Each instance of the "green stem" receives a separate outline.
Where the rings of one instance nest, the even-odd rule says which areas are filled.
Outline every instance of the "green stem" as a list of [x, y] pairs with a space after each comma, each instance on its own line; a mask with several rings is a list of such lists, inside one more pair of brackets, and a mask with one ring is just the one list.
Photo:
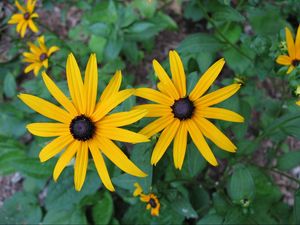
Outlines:
[[241, 50], [240, 47], [239, 47], [232, 43], [231, 42], [218, 28], [218, 27], [215, 23], [210, 17], [207, 13], [205, 9], [202, 4], [203, 3], [198, 2], [198, 4], [200, 8], [204, 15], [204, 16], [209, 23], [211, 23], [211, 24], [216, 31], [224, 40], [227, 43], [238, 52], [242, 55], [246, 57], [249, 61], [253, 62], [254, 59], [252, 58]]
[[269, 168], [270, 171], [281, 175], [287, 177], [285, 178], [289, 178], [289, 179], [294, 181], [298, 183], [299, 184], [300, 184], [300, 180], [287, 173], [286, 173], [275, 168]]

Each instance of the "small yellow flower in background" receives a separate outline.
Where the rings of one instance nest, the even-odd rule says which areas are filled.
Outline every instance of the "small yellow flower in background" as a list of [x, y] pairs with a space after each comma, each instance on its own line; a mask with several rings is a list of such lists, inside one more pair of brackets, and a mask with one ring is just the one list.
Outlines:
[[281, 55], [277, 57], [276, 62], [281, 65], [288, 66], [289, 66], [287, 73], [287, 74], [291, 73], [294, 69], [294, 68], [298, 66], [300, 61], [300, 26], [299, 24], [297, 31], [295, 43], [293, 37], [293, 36], [290, 30], [286, 27], [285, 29], [287, 46], [288, 51], [288, 55]]
[[31, 63], [25, 68], [24, 72], [26, 73], [30, 73], [28, 72], [33, 71], [35, 76], [37, 76], [40, 69], [43, 67], [47, 69], [48, 67], [48, 60], [51, 55], [60, 49], [56, 46], [53, 46], [48, 49], [45, 44], [44, 36], [42, 36], [38, 38], [38, 42], [39, 46], [34, 45], [33, 43], [29, 42], [28, 45], [30, 49], [30, 52], [24, 52], [23, 54], [24, 58], [23, 61], [29, 63]]
[[300, 100], [295, 103], [300, 106]]
[[151, 215], [154, 216], [159, 216], [160, 207], [160, 203], [156, 195], [152, 193], [147, 194], [143, 194], [143, 190], [141, 186], [137, 183], [134, 183], [134, 185], [136, 188], [133, 194], [133, 196], [140, 196], [140, 200], [147, 203], [146, 208], [147, 210], [151, 209]]
[[23, 38], [25, 35], [27, 27], [29, 27], [33, 32], [37, 33], [38, 31], [38, 29], [36, 25], [34, 24], [33, 19], [38, 17], [38, 14], [34, 12], [35, 7], [36, 3], [36, 0], [27, 0], [27, 4], [25, 9], [23, 6], [22, 7], [18, 1], [15, 1], [15, 3], [16, 7], [22, 12], [14, 14], [8, 22], [8, 24], [17, 24], [16, 29], [16, 30], [20, 35]]
[[96, 104], [98, 81], [97, 62], [95, 54], [91, 55], [86, 67], [84, 82], [82, 79], [78, 65], [74, 57], [71, 53], [67, 58], [66, 71], [67, 81], [71, 98], [69, 99], [44, 72], [42, 76], [46, 86], [51, 94], [64, 108], [63, 109], [41, 98], [27, 94], [20, 94], [19, 98], [32, 109], [46, 117], [59, 122], [43, 123], [33, 123], [28, 125], [27, 128], [32, 134], [43, 137], [57, 137], [43, 148], [40, 152], [39, 157], [42, 163], [46, 161], [58, 154], [62, 152], [54, 168], [53, 177], [55, 182], [63, 170], [69, 163], [75, 157], [74, 174], [75, 190], [80, 191], [85, 180], [88, 163], [89, 153], [90, 152], [95, 164], [98, 173], [105, 187], [111, 191], [115, 191], [114, 190], [103, 156], [103, 154], [123, 171], [129, 174], [140, 177], [146, 176], [120, 149], [112, 140], [134, 143], [144, 142], [149, 140], [144, 135], [135, 133], [119, 127], [131, 124], [142, 118], [146, 114], [146, 110], [134, 110], [127, 112], [121, 112], [108, 115], [108, 113], [133, 94], [135, 90], [129, 89], [119, 91], [122, 79], [121, 71], [117, 71], [103, 92]]
[[161, 117], [149, 124], [140, 131], [140, 133], [150, 137], [159, 132], [162, 131], [160, 136], [153, 151], [150, 163], [156, 165], [161, 158], [174, 138], [173, 153], [174, 164], [176, 168], [181, 169], [183, 164], [187, 145], [187, 139], [188, 133], [200, 152], [207, 161], [214, 166], [218, 165], [216, 158], [211, 150], [204, 137], [205, 136], [213, 142], [220, 148], [229, 152], [236, 152], [236, 146], [212, 123], [207, 119], [216, 119], [234, 122], [243, 122], [244, 118], [238, 114], [229, 110], [212, 106], [221, 102], [227, 99], [237, 92], [240, 88], [241, 84], [233, 84], [208, 94], [204, 95], [219, 74], [225, 63], [224, 59], [220, 59], [209, 68], [202, 76], [190, 94], [186, 94], [186, 79], [182, 62], [176, 51], [169, 51], [171, 74], [172, 72], [172, 81], [160, 64], [154, 59], [153, 64], [154, 70], [160, 81], [157, 86], [159, 91], [148, 88], [140, 88], [136, 90], [135, 95], [152, 101], [159, 104], [147, 104], [134, 107], [135, 109], [148, 109], [147, 117]]

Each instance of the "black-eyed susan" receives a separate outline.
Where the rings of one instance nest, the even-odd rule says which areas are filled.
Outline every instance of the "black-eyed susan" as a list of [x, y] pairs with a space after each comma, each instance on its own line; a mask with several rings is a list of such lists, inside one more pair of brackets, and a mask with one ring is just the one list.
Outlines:
[[146, 208], [147, 210], [151, 209], [151, 215], [154, 216], [159, 216], [160, 207], [160, 203], [157, 196], [155, 194], [151, 193], [147, 194], [143, 194], [143, 190], [141, 186], [137, 183], [134, 184], [134, 185], [136, 188], [133, 194], [133, 196], [140, 196], [140, 200], [143, 202], [147, 203]]
[[288, 66], [287, 74], [291, 73], [294, 69], [294, 68], [298, 66], [300, 61], [300, 26], [299, 24], [297, 31], [295, 43], [294, 41], [292, 33], [286, 26], [285, 30], [286, 38], [287, 45], [288, 55], [281, 55], [277, 57], [276, 62], [281, 65]]
[[35, 76], [37, 76], [39, 71], [43, 67], [47, 69], [48, 67], [48, 60], [51, 55], [60, 49], [56, 46], [53, 46], [49, 48], [46, 47], [45, 42], [44, 36], [39, 36], [38, 41], [39, 46], [34, 45], [31, 41], [28, 44], [30, 51], [31, 52], [24, 52], [23, 54], [24, 58], [23, 61], [29, 63], [31, 63], [25, 68], [24, 73], [30, 73], [28, 72], [33, 71]]
[[34, 11], [36, 3], [36, 0], [27, 0], [27, 4], [26, 7], [24, 7], [17, 1], [15, 1], [15, 4], [18, 9], [21, 12], [19, 13], [15, 13], [8, 22], [8, 24], [17, 24], [16, 29], [16, 30], [20, 35], [22, 38], [26, 35], [25, 34], [28, 26], [33, 32], [37, 33], [38, 31], [38, 29], [36, 25], [34, 24], [33, 19], [38, 17], [38, 14], [35, 12]]
[[204, 135], [222, 149], [231, 152], [236, 152], [236, 146], [212, 123], [207, 119], [217, 119], [234, 122], [244, 122], [243, 117], [236, 113], [223, 108], [211, 107], [227, 99], [237, 92], [240, 88], [241, 84], [233, 84], [208, 94], [204, 95], [219, 74], [225, 63], [224, 59], [220, 59], [209, 68], [202, 76], [192, 91], [188, 95], [186, 89], [186, 79], [182, 62], [176, 51], [169, 51], [170, 65], [172, 76], [172, 81], [160, 64], [154, 59], [153, 64], [154, 70], [160, 81], [157, 86], [160, 91], [147, 88], [140, 88], [136, 90], [135, 95], [144, 98], [159, 104], [147, 104], [134, 107], [135, 109], [148, 109], [147, 117], [161, 117], [149, 124], [139, 132], [149, 137], [161, 131], [162, 132], [153, 151], [150, 163], [156, 165], [161, 158], [174, 138], [173, 153], [174, 164], [176, 168], [181, 169], [183, 164], [186, 150], [188, 133], [202, 155], [209, 163], [215, 166], [218, 164], [216, 159], [205, 139]]
[[43, 137], [57, 137], [43, 148], [40, 152], [39, 157], [42, 162], [46, 161], [58, 154], [62, 152], [54, 168], [53, 177], [55, 182], [63, 170], [73, 157], [75, 158], [74, 173], [75, 190], [80, 191], [85, 180], [88, 161], [88, 156], [90, 151], [99, 175], [103, 183], [110, 191], [114, 191], [114, 189], [104, 161], [103, 154], [122, 170], [131, 175], [142, 177], [146, 176], [120, 149], [112, 140], [137, 143], [148, 141], [145, 136], [119, 127], [130, 124], [142, 118], [146, 112], [145, 110], [134, 110], [127, 112], [121, 112], [108, 115], [109, 112], [134, 93], [134, 89], [119, 90], [121, 84], [122, 76], [120, 70], [115, 74], [101, 95], [98, 103], [96, 104], [98, 81], [97, 63], [95, 54], [91, 55], [86, 67], [84, 82], [82, 79], [80, 71], [74, 56], [70, 54], [67, 59], [66, 70], [67, 81], [71, 98], [71, 100], [65, 95], [45, 73], [41, 74], [47, 88], [51, 94], [64, 108], [63, 109], [41, 98], [27, 94], [20, 94], [19, 98], [32, 109], [44, 116], [59, 122], [43, 123], [33, 123], [26, 126], [32, 134]]

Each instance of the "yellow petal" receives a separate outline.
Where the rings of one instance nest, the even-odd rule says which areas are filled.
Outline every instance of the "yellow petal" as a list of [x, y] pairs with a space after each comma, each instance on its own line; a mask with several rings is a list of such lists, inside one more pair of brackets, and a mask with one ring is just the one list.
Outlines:
[[16, 29], [16, 31], [20, 34], [22, 28], [24, 23], [26, 22], [23, 20], [22, 20], [17, 24]]
[[27, 73], [31, 72], [30, 71], [34, 70], [34, 69], [37, 65], [37, 63], [33, 63], [29, 65], [25, 68], [24, 72]]
[[24, 20], [24, 18], [23, 14], [17, 13], [18, 14], [14, 14], [8, 22], [8, 24], [13, 24], [18, 23], [23, 20]]
[[297, 31], [295, 44], [296, 58], [297, 59], [299, 60], [300, 58], [300, 25], [298, 25], [298, 27]]
[[292, 65], [290, 66], [289, 67], [287, 71], [287, 74], [289, 74], [296, 68]]
[[203, 117], [212, 119], [216, 119], [233, 122], [244, 122], [244, 118], [238, 114], [232, 111], [225, 109], [221, 108], [205, 107], [206, 108], [201, 108], [195, 112], [195, 113], [201, 117]]
[[177, 52], [175, 51], [170, 51], [169, 54], [170, 66], [172, 75], [172, 79], [177, 90], [178, 90], [180, 97], [185, 97], [186, 95], [186, 79], [184, 70], [182, 62]]
[[20, 94], [19, 97], [22, 101], [32, 109], [37, 112], [51, 119], [53, 119], [66, 124], [69, 124], [72, 119], [72, 117], [67, 112], [53, 104], [41, 98], [32, 95], [24, 94]]
[[288, 56], [284, 55], [281, 55], [277, 57], [276, 62], [281, 65], [291, 65], [293, 60]]
[[73, 117], [77, 116], [78, 114], [77, 110], [71, 102], [59, 88], [44, 71], [42, 74], [42, 75], [44, 82], [47, 88], [53, 97], [65, 108], [68, 112], [72, 114]]
[[86, 113], [89, 117], [94, 111], [96, 102], [98, 83], [98, 76], [96, 54], [91, 54], [88, 62], [86, 68], [85, 72], [84, 89], [86, 100], [85, 98], [86, 104]]
[[101, 101], [106, 100], [104, 99], [109, 98], [118, 92], [121, 85], [122, 80], [122, 76], [121, 71], [116, 71], [115, 75], [112, 78], [109, 83], [104, 90], [100, 98]]
[[91, 144], [89, 145], [90, 151], [94, 160], [95, 165], [99, 176], [101, 178], [102, 182], [107, 189], [111, 191], [115, 191], [114, 187], [111, 181], [107, 168], [103, 157], [101, 152], [100, 151], [95, 145], [96, 144]]
[[48, 50], [45, 44], [45, 41], [44, 36], [40, 36], [39, 38], [38, 36], [38, 42], [40, 47], [42, 51], [43, 52], [47, 52]]
[[180, 124], [180, 122], [178, 119], [174, 119], [172, 123], [167, 127], [165, 128], [157, 142], [152, 154], [151, 159], [151, 164], [152, 164], [156, 165], [157, 163], [161, 158], [167, 149], [173, 139], [174, 138]]
[[155, 73], [158, 77], [161, 82], [165, 85], [171, 98], [178, 100], [180, 97], [178, 92], [169, 76], [168, 76], [166, 72], [163, 68], [158, 62], [159, 61], [153, 60], [153, 66]]
[[286, 27], [285, 30], [286, 35], [286, 39], [288, 50], [289, 55], [291, 59], [295, 59], [295, 46], [293, 36], [290, 30]]
[[107, 126], [116, 127], [128, 125], [133, 123], [139, 120], [145, 116], [147, 112], [147, 110], [141, 109], [135, 109], [137, 110], [132, 110], [128, 112], [125, 112], [115, 113], [111, 115], [106, 116], [101, 120], [98, 123], [100, 127], [103, 126]]
[[177, 168], [181, 170], [185, 156], [187, 144], [187, 130], [186, 123], [185, 121], [181, 121], [177, 132], [174, 141], [173, 152], [173, 156], [175, 168]]
[[142, 104], [144, 105], [139, 105], [134, 107], [133, 109], [142, 109], [146, 110], [147, 113], [146, 113], [145, 117], [158, 117], [165, 116], [172, 113], [172, 111], [171, 107], [159, 104]]
[[84, 102], [85, 104], [83, 93], [84, 95], [83, 88], [83, 84], [80, 71], [77, 63], [72, 53], [68, 56], [66, 68], [67, 80], [70, 93], [71, 97], [76, 108], [81, 114], [84, 114], [86, 108]]
[[23, 55], [24, 57], [29, 59], [33, 59], [39, 62], [40, 60], [39, 61], [39, 56], [35, 54], [27, 52], [24, 52]]
[[146, 126], [141, 130], [138, 132], [148, 137], [150, 137], [159, 132], [169, 125], [170, 124], [175, 120], [173, 115], [171, 114], [170, 114], [156, 120], [152, 122]]
[[34, 75], [37, 76], [39, 72], [39, 71], [43, 65], [41, 64], [43, 63], [37, 63], [34, 69]]
[[30, 28], [33, 32], [37, 33], [39, 31], [37, 27], [31, 19], [29, 19], [28, 22]]
[[73, 141], [62, 154], [59, 158], [55, 166], [53, 173], [53, 178], [56, 182], [61, 173], [75, 155], [80, 145], [80, 142], [77, 141]]
[[58, 137], [52, 141], [48, 144], [40, 151], [39, 156], [41, 162], [44, 162], [51, 158], [60, 152], [64, 148], [74, 140], [70, 133], [67, 135]]
[[93, 121], [98, 121], [102, 118], [108, 113], [121, 103], [131, 96], [134, 92], [134, 90], [132, 89], [125, 89], [127, 90], [123, 90], [104, 100], [97, 104], [95, 111], [92, 115], [91, 117]]
[[69, 131], [69, 127], [67, 124], [57, 123], [32, 123], [28, 125], [27, 126], [27, 130], [28, 128], [29, 132], [37, 136], [46, 137], [50, 137], [67, 135], [71, 133]]
[[23, 13], [27, 12], [26, 11], [20, 4], [17, 0], [15, 2], [16, 7]]
[[33, 12], [36, 4], [36, 0], [28, 0], [27, 3], [27, 9], [31, 14]]
[[202, 96], [209, 88], [218, 76], [222, 69], [225, 63], [225, 60], [222, 58], [220, 59], [207, 69], [207, 70], [201, 77], [192, 91], [189, 96], [190, 100], [194, 101]]
[[136, 188], [133, 194], [134, 197], [141, 195], [143, 191], [142, 187], [136, 182], [135, 184], [134, 182], [134, 185]]
[[300, 106], [300, 100], [295, 103]]
[[48, 59], [46, 59], [42, 61], [43, 66], [46, 68], [48, 68]]
[[236, 147], [217, 127], [209, 121], [203, 118], [197, 117], [196, 116], [195, 120], [198, 126], [204, 135], [217, 145], [220, 148], [227, 151], [231, 152], [235, 152], [237, 148]]
[[49, 57], [55, 52], [59, 50], [59, 47], [55, 46], [51, 46], [53, 47], [50, 47], [47, 53], [48, 57]]
[[117, 166], [122, 170], [127, 173], [134, 176], [143, 177], [147, 176], [147, 174], [146, 174], [142, 171], [131, 161], [128, 158], [111, 140], [104, 138], [98, 138], [97, 141], [98, 146], [101, 150], [106, 156], [109, 159]]
[[210, 148], [207, 143], [202, 134], [200, 130], [197, 126], [194, 121], [190, 119], [191, 120], [187, 120], [187, 127], [190, 135], [194, 143], [202, 155], [211, 165], [216, 166], [218, 165], [218, 163]]
[[23, 38], [25, 35], [28, 24], [28, 23], [29, 22], [25, 21], [22, 26], [21, 30], [20, 31], [20, 36]]
[[102, 126], [98, 128], [97, 133], [99, 136], [113, 140], [115, 140], [125, 142], [133, 143], [148, 142], [149, 140], [146, 136], [141, 134], [137, 133], [124, 129], [121, 128], [111, 127]]
[[137, 89], [136, 90], [134, 94], [136, 95], [136, 96], [144, 98], [154, 102], [169, 106], [173, 105], [174, 101], [173, 99], [172, 99], [168, 96], [156, 90], [148, 88], [139, 88]]
[[195, 106], [199, 106], [201, 107], [214, 105], [223, 101], [229, 98], [233, 95], [239, 90], [241, 85], [239, 84], [232, 84], [213, 92], [206, 95], [202, 97], [195, 101]]
[[36, 13], [32, 13], [30, 17], [31, 19], [35, 18], [38, 18], [40, 16]]
[[33, 43], [29, 42], [27, 43], [30, 48], [30, 51], [37, 57], [39, 57], [42, 53], [41, 49], [34, 45]]
[[85, 180], [88, 162], [88, 146], [87, 142], [81, 142], [81, 145], [77, 151], [75, 163], [74, 168], [75, 166], [74, 175], [74, 179], [75, 189], [76, 191], [80, 191], [82, 187]]

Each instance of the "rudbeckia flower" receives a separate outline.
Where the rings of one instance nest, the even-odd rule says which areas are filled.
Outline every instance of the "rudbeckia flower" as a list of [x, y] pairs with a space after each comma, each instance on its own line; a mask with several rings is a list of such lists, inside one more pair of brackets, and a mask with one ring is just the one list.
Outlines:
[[43, 67], [47, 69], [48, 67], [48, 60], [51, 55], [60, 49], [56, 46], [53, 46], [48, 49], [45, 44], [44, 36], [42, 36], [38, 38], [38, 42], [39, 46], [34, 45], [33, 43], [29, 42], [28, 45], [30, 49], [30, 52], [24, 52], [23, 54], [24, 58], [23, 61], [29, 63], [31, 63], [25, 68], [24, 73], [28, 73], [33, 70], [35, 76], [37, 76], [40, 69]]
[[143, 190], [141, 186], [137, 183], [136, 183], [133, 185], [137, 188], [136, 189], [133, 194], [133, 196], [140, 196], [140, 200], [147, 203], [146, 208], [147, 210], [151, 209], [151, 215], [154, 216], [159, 216], [160, 207], [160, 203], [157, 196], [155, 194], [151, 193], [147, 194], [143, 194]]
[[169, 77], [166, 72], [159, 63], [155, 59], [153, 63], [154, 70], [160, 82], [157, 84], [158, 90], [154, 90], [149, 88], [140, 88], [136, 90], [135, 95], [149, 100], [158, 104], [147, 104], [134, 107], [135, 109], [148, 109], [147, 117], [160, 117], [142, 129], [140, 133], [150, 137], [159, 132], [162, 131], [160, 136], [153, 151], [150, 163], [156, 165], [161, 158], [174, 138], [173, 153], [174, 164], [176, 168], [181, 169], [183, 164], [186, 150], [188, 133], [202, 155], [209, 163], [215, 166], [218, 164], [214, 155], [204, 137], [209, 139], [222, 149], [231, 152], [235, 152], [237, 148], [215, 125], [207, 119], [217, 119], [234, 122], [244, 122], [243, 117], [236, 113], [223, 108], [211, 107], [227, 99], [237, 92], [240, 88], [241, 84], [233, 84], [208, 94], [204, 95], [219, 74], [225, 63], [224, 59], [220, 59], [209, 68], [202, 76], [190, 94], [186, 92], [186, 79], [182, 62], [176, 51], [169, 51], [171, 74], [172, 72], [172, 81]]
[[20, 13], [18, 13], [14, 14], [8, 22], [8, 24], [17, 24], [16, 30], [20, 35], [23, 38], [25, 35], [27, 27], [29, 26], [29, 27], [33, 32], [37, 33], [38, 31], [38, 29], [36, 25], [34, 24], [33, 19], [38, 17], [38, 14], [34, 12], [35, 7], [36, 3], [36, 0], [27, 0], [27, 4], [25, 9], [23, 6], [22, 7], [18, 1], [15, 1], [15, 4], [18, 9], [19, 9]]
[[285, 30], [286, 38], [287, 45], [288, 55], [281, 55], [277, 57], [276, 62], [281, 65], [288, 66], [287, 74], [291, 73], [294, 69], [294, 68], [298, 66], [300, 61], [300, 24], [298, 27], [295, 43], [293, 37], [293, 36], [290, 30], [286, 26]]
[[108, 173], [103, 156], [104, 155], [122, 170], [129, 174], [140, 177], [146, 176], [120, 149], [112, 140], [137, 143], [149, 141], [144, 135], [135, 133], [119, 127], [131, 124], [142, 118], [146, 112], [145, 110], [134, 110], [127, 112], [120, 112], [112, 114], [107, 114], [113, 109], [128, 98], [134, 93], [134, 89], [119, 90], [121, 84], [122, 76], [120, 70], [115, 74], [101, 95], [100, 100], [96, 104], [98, 81], [97, 63], [95, 54], [91, 55], [86, 67], [84, 82], [82, 79], [80, 71], [74, 56], [70, 54], [67, 59], [66, 70], [67, 81], [71, 98], [71, 100], [63, 93], [49, 77], [46, 73], [41, 74], [47, 88], [51, 94], [64, 108], [64, 109], [41, 98], [27, 94], [20, 94], [19, 98], [32, 109], [44, 116], [58, 122], [36, 123], [29, 124], [27, 128], [32, 134], [43, 137], [57, 137], [48, 144], [40, 151], [39, 156], [41, 162], [45, 162], [56, 155], [61, 153], [54, 169], [53, 176], [55, 182], [63, 170], [69, 163], [75, 157], [74, 174], [75, 190], [80, 191], [85, 180], [88, 163], [89, 152], [94, 160], [94, 162], [98, 173], [103, 183], [109, 191], [115, 191]]

